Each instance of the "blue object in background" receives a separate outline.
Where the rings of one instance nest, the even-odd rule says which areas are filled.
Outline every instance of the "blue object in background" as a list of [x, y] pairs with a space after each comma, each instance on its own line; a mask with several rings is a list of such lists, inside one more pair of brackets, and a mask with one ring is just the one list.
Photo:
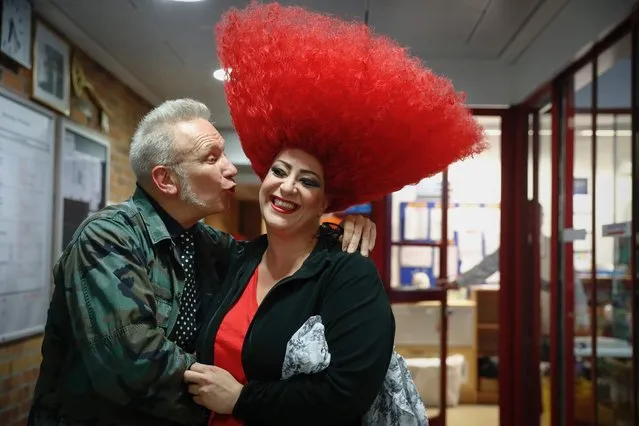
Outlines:
[[344, 210], [344, 214], [370, 214], [372, 210], [371, 203], [363, 203], [365, 204], [361, 204], [350, 207], [348, 209]]

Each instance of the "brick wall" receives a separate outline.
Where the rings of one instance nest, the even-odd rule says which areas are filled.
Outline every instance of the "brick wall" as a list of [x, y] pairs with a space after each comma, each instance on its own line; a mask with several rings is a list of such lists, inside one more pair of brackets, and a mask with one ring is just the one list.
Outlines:
[[[110, 127], [108, 136], [111, 142], [110, 201], [120, 201], [126, 199], [131, 193], [134, 187], [134, 178], [128, 164], [128, 154], [129, 140], [139, 119], [150, 109], [150, 105], [117, 79], [85, 55], [79, 56], [88, 80], [96, 89], [98, 94], [111, 114], [109, 118]], [[0, 346], [0, 426], [9, 426], [26, 424], [26, 420], [41, 358], [40, 351], [42, 336], [36, 336]], [[18, 67], [4, 59], [0, 65], [0, 85], [25, 97], [29, 96], [31, 85], [31, 71]], [[72, 99], [70, 119], [99, 131], [97, 108], [85, 97], [84, 99]], [[85, 114], [87, 110], [93, 114]]]

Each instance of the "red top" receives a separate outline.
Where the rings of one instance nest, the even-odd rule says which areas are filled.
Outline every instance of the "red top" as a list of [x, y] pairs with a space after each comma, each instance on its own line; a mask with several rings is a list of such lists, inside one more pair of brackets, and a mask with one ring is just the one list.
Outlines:
[[[253, 318], [258, 308], [257, 295], [258, 269], [256, 268], [243, 293], [237, 302], [225, 316], [216, 334], [214, 346], [214, 365], [226, 370], [237, 380], [246, 385], [247, 381], [242, 364], [242, 349], [246, 334]], [[208, 426], [239, 426], [243, 423], [229, 415], [212, 414]]]

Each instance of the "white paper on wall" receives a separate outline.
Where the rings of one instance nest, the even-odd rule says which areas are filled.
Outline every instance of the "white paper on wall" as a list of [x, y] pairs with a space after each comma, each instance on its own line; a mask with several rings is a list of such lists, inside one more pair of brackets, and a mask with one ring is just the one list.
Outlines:
[[89, 203], [89, 208], [92, 212], [98, 209], [102, 196], [102, 188], [103, 184], [102, 171], [103, 166], [101, 160], [95, 157], [74, 151], [63, 158], [62, 185], [63, 197], [69, 199]]
[[433, 250], [438, 251], [430, 247], [415, 247], [405, 246], [400, 248], [400, 254], [399, 259], [401, 266], [418, 267], [428, 267], [432, 266]]
[[404, 226], [404, 239], [409, 240], [423, 240], [427, 238], [428, 234], [428, 209], [425, 205], [417, 204], [410, 204], [405, 207]]
[[430, 225], [429, 229], [430, 231], [429, 235], [429, 239], [433, 241], [440, 241], [442, 237], [442, 209], [438, 207], [430, 208]]

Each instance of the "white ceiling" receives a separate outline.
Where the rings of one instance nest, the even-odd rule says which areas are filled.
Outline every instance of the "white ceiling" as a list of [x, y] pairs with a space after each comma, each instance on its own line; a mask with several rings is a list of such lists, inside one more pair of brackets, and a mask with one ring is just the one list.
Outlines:
[[[152, 103], [171, 98], [186, 97], [198, 98], [209, 105], [219, 128], [232, 128], [225, 102], [222, 84], [212, 78], [212, 71], [218, 67], [214, 45], [213, 28], [222, 13], [232, 6], [245, 6], [249, 1], [229, 0], [207, 0], [189, 3], [165, 0], [35, 0], [36, 10], [82, 49]], [[376, 31], [396, 39], [427, 63], [463, 60], [466, 64], [494, 62], [506, 66], [514, 65], [526, 50], [571, 0], [368, 0], [285, 0], [280, 3], [303, 5], [315, 10], [332, 13], [345, 18], [363, 20], [368, 3], [370, 24]]]

